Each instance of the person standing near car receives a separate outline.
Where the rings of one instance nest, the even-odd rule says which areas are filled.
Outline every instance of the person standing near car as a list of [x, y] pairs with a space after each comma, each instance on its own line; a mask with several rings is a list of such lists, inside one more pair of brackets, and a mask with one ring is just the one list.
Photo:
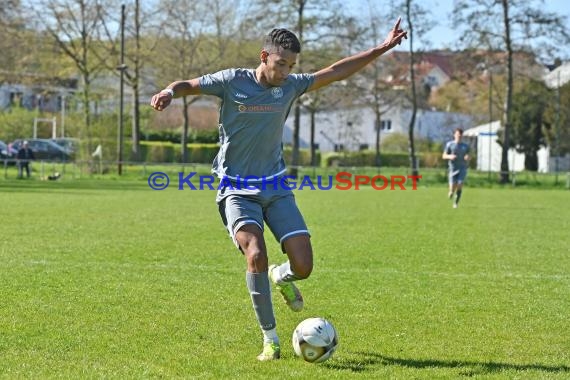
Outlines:
[[28, 179], [30, 176], [30, 170], [29, 166], [30, 160], [35, 159], [33, 152], [29, 147], [27, 141], [24, 141], [22, 145], [19, 149], [17, 154], [18, 174], [18, 178], [23, 178], [23, 171], [25, 168], [27, 177]]

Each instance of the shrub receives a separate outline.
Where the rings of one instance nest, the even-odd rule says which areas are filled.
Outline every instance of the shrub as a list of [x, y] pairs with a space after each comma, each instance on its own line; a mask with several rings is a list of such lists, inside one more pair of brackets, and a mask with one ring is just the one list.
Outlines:
[[[311, 166], [311, 153], [309, 149], [299, 149], [299, 166]], [[283, 151], [283, 157], [287, 165], [292, 165], [292, 147], [285, 147]], [[315, 160], [317, 166], [319, 166], [321, 161], [321, 153], [317, 150]]]
[[[328, 167], [347, 166], [376, 166], [376, 155], [375, 151], [361, 151], [359, 152], [329, 153], [324, 156], [322, 166]], [[409, 161], [409, 154], [402, 152], [388, 152], [380, 154], [380, 163], [382, 167], [406, 167], [410, 166]], [[441, 158], [441, 153], [430, 152], [418, 153], [417, 157], [420, 161], [419, 166], [431, 168], [444, 167], [445, 163]]]

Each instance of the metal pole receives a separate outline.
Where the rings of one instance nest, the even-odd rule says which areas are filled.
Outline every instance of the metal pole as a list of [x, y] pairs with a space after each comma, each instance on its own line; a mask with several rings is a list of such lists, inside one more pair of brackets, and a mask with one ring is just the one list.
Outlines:
[[488, 105], [489, 109], [489, 139], [488, 156], [489, 154], [488, 161], [488, 180], [491, 181], [491, 175], [492, 145], [493, 139], [492, 134], [492, 123], [493, 119], [492, 112], [492, 80], [493, 82], [492, 71], [489, 66], [489, 95], [488, 93], [489, 103]]
[[64, 133], [65, 123], [65, 94], [62, 94], [61, 113], [61, 136], [62, 138], [65, 137], [65, 131]]
[[557, 150], [556, 148], [555, 170], [556, 174], [555, 175], [555, 184], [558, 185], [559, 162], [561, 153], [560, 150], [560, 108], [561, 104], [560, 81], [560, 75], [561, 71], [559, 67], [558, 70], [557, 96], [556, 117], [556, 142]]
[[118, 140], [118, 148], [117, 146], [118, 158], [118, 175], [122, 175], [123, 146], [123, 124], [124, 102], [124, 71], [126, 67], [124, 63], [124, 40], [125, 18], [125, 6], [124, 3], [121, 7], [121, 30], [120, 53], [120, 64], [117, 68], [120, 72], [120, 85], [119, 108], [119, 117]]

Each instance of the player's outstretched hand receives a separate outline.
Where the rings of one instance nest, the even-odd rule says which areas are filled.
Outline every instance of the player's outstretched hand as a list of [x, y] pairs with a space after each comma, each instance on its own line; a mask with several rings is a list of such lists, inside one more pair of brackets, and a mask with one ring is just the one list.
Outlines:
[[402, 40], [407, 38], [407, 32], [400, 28], [401, 18], [400, 16], [396, 22], [393, 28], [391, 29], [382, 45], [384, 45], [391, 49], [397, 45], [401, 44]]
[[162, 111], [164, 109], [170, 104], [172, 100], [172, 96], [169, 92], [163, 91], [162, 91], [152, 97], [151, 101], [151, 105], [154, 109], [158, 111]]

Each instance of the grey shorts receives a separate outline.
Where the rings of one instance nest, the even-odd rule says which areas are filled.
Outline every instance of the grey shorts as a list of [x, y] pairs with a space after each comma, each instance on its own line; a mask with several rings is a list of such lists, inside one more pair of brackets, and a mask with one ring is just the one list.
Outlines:
[[449, 183], [452, 184], [461, 184], [463, 183], [465, 179], [467, 174], [467, 169], [465, 168], [461, 168], [463, 169], [451, 170], [449, 172]]
[[277, 190], [270, 186], [266, 189], [233, 189], [227, 186], [219, 189], [216, 200], [222, 220], [236, 246], [241, 250], [235, 238], [236, 232], [245, 225], [250, 224], [257, 225], [263, 232], [265, 222], [283, 249], [283, 244], [286, 239], [300, 235], [310, 235], [304, 220], [296, 204], [293, 192], [289, 189], [278, 186]]

